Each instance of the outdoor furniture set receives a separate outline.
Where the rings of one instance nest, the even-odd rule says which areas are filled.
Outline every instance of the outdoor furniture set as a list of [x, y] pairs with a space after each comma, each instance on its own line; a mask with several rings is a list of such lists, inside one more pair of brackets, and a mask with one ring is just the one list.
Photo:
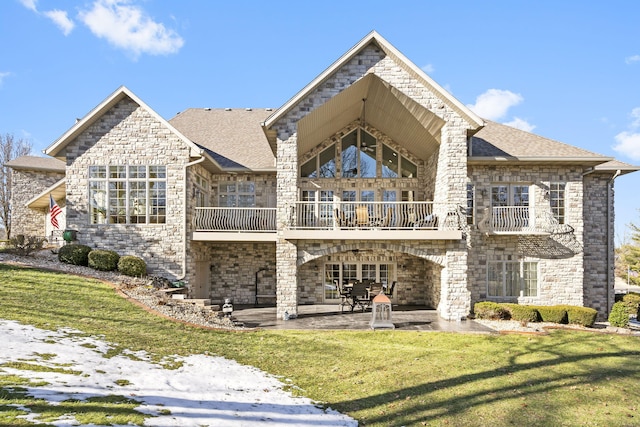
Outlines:
[[363, 312], [371, 307], [372, 301], [377, 295], [382, 293], [391, 298], [393, 294], [396, 284], [395, 280], [389, 287], [381, 283], [377, 283], [371, 280], [364, 280], [349, 283], [342, 285], [337, 281], [335, 281], [341, 299], [340, 304], [342, 313], [345, 307], [349, 307], [351, 312], [358, 306]]

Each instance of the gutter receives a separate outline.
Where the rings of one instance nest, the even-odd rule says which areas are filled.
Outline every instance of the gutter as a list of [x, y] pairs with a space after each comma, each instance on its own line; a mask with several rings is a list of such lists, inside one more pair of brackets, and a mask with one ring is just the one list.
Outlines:
[[611, 245], [612, 239], [611, 232], [613, 228], [611, 222], [612, 211], [611, 206], [613, 186], [614, 180], [621, 174], [621, 170], [618, 168], [607, 184], [607, 275], [606, 310], [607, 318], [610, 313], [610, 289], [612, 289], [611, 276], [612, 278], [612, 267], [615, 268], [612, 264], [614, 258], [611, 254]]
[[182, 274], [176, 279], [179, 281], [183, 280], [186, 276], [187, 272], [186, 270], [187, 256], [187, 200], [188, 196], [187, 175], [187, 168], [205, 161], [204, 153], [201, 152], [202, 157], [199, 159], [192, 162], [186, 163], [184, 166], [183, 172], [184, 192], [183, 196], [184, 218], [183, 227], [184, 249], [182, 263]]

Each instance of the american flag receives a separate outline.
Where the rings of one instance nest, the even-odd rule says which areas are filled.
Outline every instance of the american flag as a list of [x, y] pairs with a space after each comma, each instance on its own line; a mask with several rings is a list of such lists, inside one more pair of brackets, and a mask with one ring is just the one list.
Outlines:
[[55, 228], [59, 228], [59, 224], [57, 218], [57, 217], [62, 211], [62, 210], [54, 200], [52, 196], [50, 194], [50, 219], [51, 223]]

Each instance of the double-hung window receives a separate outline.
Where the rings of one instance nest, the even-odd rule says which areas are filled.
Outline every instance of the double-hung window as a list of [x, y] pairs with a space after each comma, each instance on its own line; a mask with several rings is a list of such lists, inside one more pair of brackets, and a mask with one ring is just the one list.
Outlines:
[[241, 207], [246, 208], [251, 207], [255, 207], [255, 183], [251, 181], [241, 181], [237, 182], [228, 182], [219, 185], [219, 207]]
[[89, 166], [89, 200], [90, 224], [157, 224], [166, 222], [166, 167], [150, 165], [116, 165], [104, 166]]
[[565, 190], [566, 184], [563, 182], [551, 182], [550, 187], [549, 196], [551, 211], [554, 217], [558, 222], [560, 224], [565, 224]]
[[534, 261], [494, 261], [488, 263], [487, 292], [487, 297], [502, 297], [537, 296], [538, 280], [538, 263]]

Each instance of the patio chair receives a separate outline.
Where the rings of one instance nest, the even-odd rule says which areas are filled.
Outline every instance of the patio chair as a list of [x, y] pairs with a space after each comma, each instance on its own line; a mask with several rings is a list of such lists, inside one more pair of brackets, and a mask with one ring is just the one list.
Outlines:
[[356, 218], [356, 225], [360, 227], [367, 226], [371, 225], [370, 224], [369, 219], [369, 215], [368, 210], [366, 206], [359, 206], [355, 208]]
[[368, 308], [369, 304], [367, 284], [363, 282], [355, 282], [351, 290], [351, 311], [353, 311], [357, 305], [359, 306], [363, 312]]
[[396, 281], [393, 281], [392, 284], [385, 289], [385, 293], [388, 297], [392, 297], [393, 295], [393, 293], [397, 283]]
[[392, 210], [389, 208], [387, 208], [386, 213], [381, 222], [380, 226], [384, 228], [389, 227], [392, 217]]
[[382, 283], [372, 283], [369, 288], [368, 293], [368, 298], [370, 302], [374, 299], [373, 298], [381, 293], [382, 293], [383, 289]]
[[347, 306], [351, 307], [351, 311], [353, 311], [353, 308], [351, 300], [351, 289], [347, 290], [344, 286], [340, 284], [338, 280], [334, 280], [336, 287], [340, 296], [340, 302], [341, 312], [343, 312], [345, 306]]

